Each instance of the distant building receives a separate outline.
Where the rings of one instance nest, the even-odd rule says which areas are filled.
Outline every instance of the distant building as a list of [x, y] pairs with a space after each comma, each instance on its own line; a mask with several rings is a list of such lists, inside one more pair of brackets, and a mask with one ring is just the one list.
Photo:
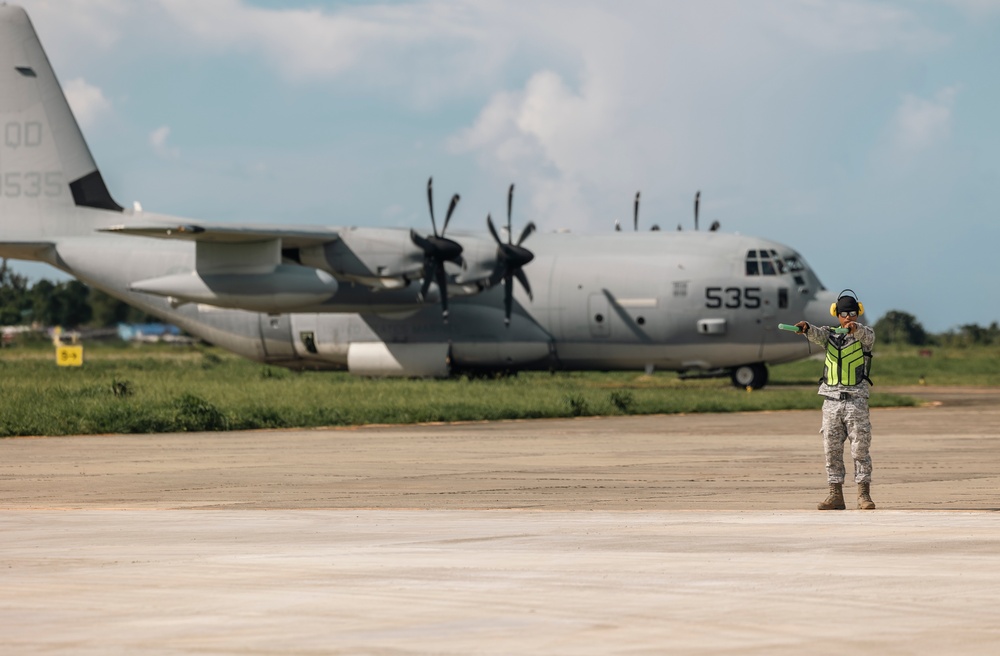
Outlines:
[[117, 327], [118, 337], [124, 341], [149, 342], [189, 342], [194, 341], [189, 337], [185, 336], [179, 328], [171, 324], [159, 323], [131, 324], [120, 323]]
[[4, 346], [10, 346], [16, 341], [18, 336], [25, 333], [37, 332], [32, 326], [20, 325], [18, 326], [4, 326], [0, 327], [0, 343]]

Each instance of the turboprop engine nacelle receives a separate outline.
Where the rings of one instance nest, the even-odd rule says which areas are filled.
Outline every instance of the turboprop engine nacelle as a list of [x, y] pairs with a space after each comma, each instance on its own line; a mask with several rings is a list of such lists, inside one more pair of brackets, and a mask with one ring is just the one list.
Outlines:
[[129, 286], [129, 290], [169, 297], [181, 303], [192, 302], [228, 308], [276, 314], [322, 303], [336, 293], [338, 288], [337, 280], [325, 272], [310, 268], [292, 265], [278, 265], [272, 271], [264, 273], [204, 273], [194, 272], [167, 276], [135, 282]]

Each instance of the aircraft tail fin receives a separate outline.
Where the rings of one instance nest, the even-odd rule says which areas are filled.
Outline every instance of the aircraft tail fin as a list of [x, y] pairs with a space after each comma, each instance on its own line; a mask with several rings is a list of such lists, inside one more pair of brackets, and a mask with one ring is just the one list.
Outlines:
[[79, 215], [72, 208], [92, 208], [119, 212], [123, 209], [113, 200], [96, 165], [27, 13], [18, 6], [0, 5], [0, 152], [0, 241], [36, 238], [62, 232], [53, 222], [69, 222]]

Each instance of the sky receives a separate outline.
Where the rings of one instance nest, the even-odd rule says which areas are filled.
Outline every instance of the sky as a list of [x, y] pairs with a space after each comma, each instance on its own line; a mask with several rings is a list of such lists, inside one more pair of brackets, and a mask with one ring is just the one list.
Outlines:
[[[429, 228], [425, 186], [433, 175], [439, 218], [453, 192], [462, 195], [451, 229], [485, 230], [485, 215], [504, 216], [507, 186], [516, 183], [514, 227], [532, 220], [544, 231], [611, 232], [616, 219], [631, 228], [634, 193], [641, 192], [640, 228], [693, 229], [693, 195], [701, 190], [701, 227], [718, 219], [723, 230], [772, 239], [798, 249], [830, 290], [856, 289], [872, 323], [891, 309], [911, 313], [932, 333], [1000, 320], [1000, 128], [1000, 77], [1000, 0], [699, 0], [476, 0], [430, 1], [103, 0], [23, 0], [114, 198], [121, 204], [204, 221]], [[43, 264], [19, 268], [32, 278], [66, 279]]]

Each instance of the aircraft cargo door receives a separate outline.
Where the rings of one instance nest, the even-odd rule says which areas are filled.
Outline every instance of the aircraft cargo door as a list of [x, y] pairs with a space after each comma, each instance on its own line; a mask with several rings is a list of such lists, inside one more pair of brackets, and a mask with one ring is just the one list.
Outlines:
[[602, 293], [593, 293], [589, 295], [588, 304], [588, 319], [592, 337], [609, 337], [611, 321], [609, 300], [606, 294]]

